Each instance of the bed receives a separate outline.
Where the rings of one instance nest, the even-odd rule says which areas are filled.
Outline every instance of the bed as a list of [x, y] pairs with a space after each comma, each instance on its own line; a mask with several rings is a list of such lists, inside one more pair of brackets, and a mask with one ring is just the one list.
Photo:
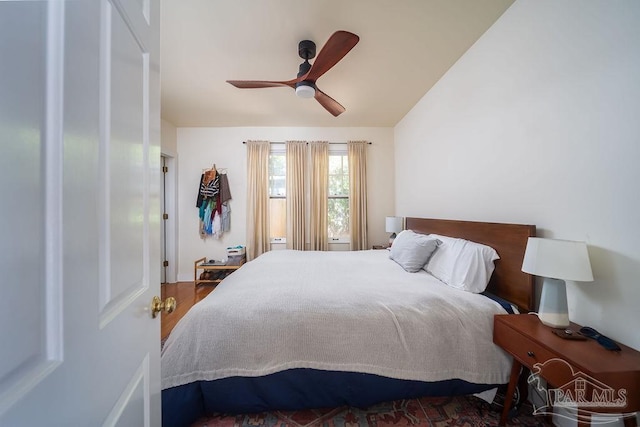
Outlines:
[[209, 296], [193, 307], [174, 328], [162, 351], [163, 426], [187, 426], [203, 415], [216, 412], [247, 413], [269, 410], [349, 405], [363, 407], [382, 401], [427, 396], [482, 393], [508, 381], [512, 359], [492, 342], [493, 315], [509, 312], [513, 304], [522, 311], [532, 309], [533, 277], [520, 271], [527, 238], [535, 235], [535, 226], [412, 218], [406, 218], [406, 228], [422, 235], [434, 234], [464, 239], [494, 248], [499, 256], [485, 293], [468, 292], [448, 286], [423, 269], [410, 273], [384, 250], [345, 252], [272, 251], [258, 257], [225, 279]]

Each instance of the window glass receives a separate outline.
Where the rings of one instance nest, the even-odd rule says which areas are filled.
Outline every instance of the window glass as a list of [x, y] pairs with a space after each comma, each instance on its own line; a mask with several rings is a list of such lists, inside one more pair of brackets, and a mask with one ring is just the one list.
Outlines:
[[330, 154], [329, 159], [329, 181], [328, 218], [328, 237], [331, 239], [349, 240], [349, 185], [348, 158], [345, 152], [337, 154]]
[[285, 153], [271, 153], [269, 159], [269, 195], [272, 197], [286, 197], [286, 157]]
[[[328, 201], [328, 237], [332, 240], [349, 241], [349, 182], [348, 157], [345, 152], [335, 152], [329, 154]], [[272, 241], [281, 239], [285, 242], [286, 234], [286, 154], [284, 150], [275, 150], [270, 153], [269, 162], [269, 234]]]
[[270, 239], [284, 239], [286, 236], [286, 198], [270, 198], [269, 203], [269, 221]]
[[328, 203], [328, 235], [330, 239], [349, 239], [349, 202], [348, 198], [329, 198]]
[[284, 239], [286, 236], [286, 156], [284, 152], [271, 152], [269, 159], [269, 233], [271, 239]]

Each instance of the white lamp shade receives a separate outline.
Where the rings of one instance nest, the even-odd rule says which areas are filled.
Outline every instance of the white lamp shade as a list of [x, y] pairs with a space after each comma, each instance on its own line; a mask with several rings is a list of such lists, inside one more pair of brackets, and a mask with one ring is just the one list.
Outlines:
[[385, 230], [386, 232], [393, 233], [397, 233], [403, 230], [403, 218], [401, 217], [386, 217]]
[[521, 271], [543, 277], [565, 280], [578, 281], [593, 281], [593, 276], [588, 254], [586, 242], [582, 242], [552, 239], [539, 238], [529, 237], [527, 244]]

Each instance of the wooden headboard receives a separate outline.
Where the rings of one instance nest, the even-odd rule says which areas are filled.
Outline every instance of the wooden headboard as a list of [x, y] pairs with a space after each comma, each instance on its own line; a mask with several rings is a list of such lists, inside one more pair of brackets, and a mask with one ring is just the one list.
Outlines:
[[498, 252], [500, 259], [495, 262], [495, 269], [486, 290], [517, 305], [521, 311], [532, 311], [534, 307], [534, 277], [521, 271], [523, 259], [528, 237], [535, 237], [536, 233], [535, 225], [508, 224], [436, 219], [415, 218], [407, 217], [405, 228], [419, 233], [428, 234], [433, 233], [448, 236], [462, 238], [493, 247]]

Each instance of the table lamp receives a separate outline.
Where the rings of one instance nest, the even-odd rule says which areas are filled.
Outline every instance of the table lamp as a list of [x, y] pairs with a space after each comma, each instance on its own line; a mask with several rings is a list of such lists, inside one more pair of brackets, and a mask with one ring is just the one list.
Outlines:
[[593, 277], [586, 244], [585, 242], [529, 237], [526, 248], [522, 268], [523, 272], [543, 277], [543, 285], [538, 312], [538, 317], [543, 324], [555, 328], [565, 328], [569, 326], [569, 321], [565, 280], [578, 281], [593, 281]]
[[389, 244], [391, 245], [396, 236], [396, 232], [397, 233], [403, 230], [403, 217], [398, 217], [392, 216], [390, 217], [386, 217], [386, 232], [392, 233], [389, 239]]

